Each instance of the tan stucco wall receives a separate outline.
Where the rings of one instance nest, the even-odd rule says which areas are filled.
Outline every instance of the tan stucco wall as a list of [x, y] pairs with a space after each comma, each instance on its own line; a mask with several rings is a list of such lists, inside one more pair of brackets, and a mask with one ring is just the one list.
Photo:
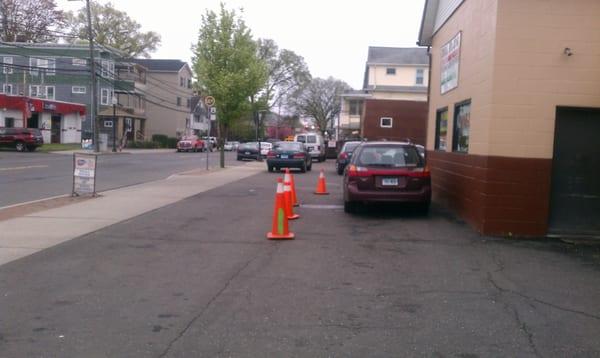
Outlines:
[[[186, 118], [190, 116], [190, 110], [187, 106], [187, 99], [191, 98], [193, 94], [192, 90], [187, 88], [187, 83], [185, 87], [180, 86], [180, 76], [187, 78], [191, 78], [191, 73], [184, 68], [178, 73], [169, 73], [147, 72], [152, 77], [148, 79], [147, 88], [148, 95], [147, 99], [178, 110], [167, 109], [149, 102], [146, 103], [146, 123], [145, 127], [146, 137], [150, 139], [153, 134], [164, 134], [175, 138], [178, 131], [185, 131]], [[177, 106], [177, 97], [181, 97], [181, 106]], [[158, 98], [164, 99], [168, 102], [161, 102]], [[161, 83], [160, 87], [156, 86], [155, 83]]]
[[419, 101], [427, 101], [427, 93], [404, 93], [392, 92], [372, 91], [372, 99], [393, 100], [398, 100]]
[[[448, 151], [452, 151], [452, 139], [454, 108], [454, 104], [471, 98], [471, 114], [469, 148], [469, 154], [489, 154], [488, 145], [490, 124], [492, 117], [491, 109], [493, 86], [493, 65], [497, 0], [487, 1], [465, 1], [433, 38], [431, 50], [432, 58], [432, 64], [430, 84], [430, 101], [428, 118], [427, 141], [427, 149], [432, 150], [434, 146], [435, 123], [436, 111], [444, 107], [448, 107]], [[457, 35], [458, 31], [462, 31], [461, 40], [458, 87], [441, 96], [440, 83], [441, 61], [440, 57], [441, 47]]]
[[[391, 65], [387, 66], [379, 65], [369, 65], [369, 81], [368, 85], [373, 86], [373, 85], [382, 86], [416, 86], [416, 71], [419, 67], [424, 70], [424, 82], [423, 87], [426, 87], [428, 82], [428, 71], [427, 66], [397, 66]], [[396, 75], [388, 75], [386, 72], [388, 68], [396, 68]]]
[[[516, 157], [553, 158], [554, 131], [557, 106], [600, 107], [600, 0], [548, 0], [544, 1], [524, 0], [503, 0], [498, 2], [498, 20], [494, 77], [493, 121], [490, 133], [490, 154]], [[564, 54], [565, 47], [571, 48], [573, 55], [569, 57]]]
[[[511, 157], [550, 159], [553, 155], [554, 128], [557, 106], [600, 107], [600, 16], [600, 1], [590, 0], [574, 0], [566, 2], [559, 0], [509, 0], [479, 1], [469, 0], [464, 2], [433, 38], [432, 47], [433, 60], [428, 125], [427, 149], [433, 149], [436, 110], [448, 105], [448, 151], [451, 151], [451, 136], [453, 128], [454, 103], [471, 98], [471, 128], [469, 153]], [[440, 92], [440, 48], [458, 32], [462, 30], [461, 56], [458, 87], [442, 96]], [[571, 48], [573, 55], [569, 57], [562, 53], [566, 47]]]

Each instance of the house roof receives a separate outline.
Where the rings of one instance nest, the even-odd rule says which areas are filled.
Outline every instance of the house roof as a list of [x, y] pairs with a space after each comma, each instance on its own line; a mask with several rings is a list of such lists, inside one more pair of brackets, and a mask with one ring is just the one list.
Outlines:
[[432, 37], [434, 32], [437, 12], [439, 4], [439, 0], [426, 0], [424, 6], [418, 40], [417, 43], [420, 46], [430, 46]]
[[133, 59], [132, 62], [137, 63], [145, 67], [150, 71], [155, 72], [178, 72], [185, 66], [187, 66], [187, 63], [178, 59]]
[[420, 47], [408, 48], [382, 47], [377, 47], [369, 46], [367, 65], [381, 64], [392, 65], [412, 65], [416, 64], [423, 65], [429, 65], [429, 60], [426, 48], [418, 48]]

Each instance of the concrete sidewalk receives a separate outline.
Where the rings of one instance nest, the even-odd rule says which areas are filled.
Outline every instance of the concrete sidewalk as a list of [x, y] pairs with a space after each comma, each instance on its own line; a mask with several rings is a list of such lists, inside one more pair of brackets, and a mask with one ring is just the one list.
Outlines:
[[108, 155], [131, 154], [146, 154], [169, 153], [174, 153], [177, 151], [174, 149], [141, 149], [127, 148], [119, 152], [113, 152], [111, 151], [95, 153], [93, 150], [88, 150], [80, 149], [76, 150], [54, 151], [48, 153], [54, 154], [69, 155], [73, 155], [73, 153], [84, 153], [89, 154]]
[[170, 176], [166, 179], [99, 193], [99, 197], [65, 206], [38, 212], [0, 222], [0, 265], [7, 263], [80, 236], [103, 228], [212, 189], [256, 174], [264, 170], [264, 163], [250, 162], [245, 165], [207, 172], [203, 170], [191, 171]]

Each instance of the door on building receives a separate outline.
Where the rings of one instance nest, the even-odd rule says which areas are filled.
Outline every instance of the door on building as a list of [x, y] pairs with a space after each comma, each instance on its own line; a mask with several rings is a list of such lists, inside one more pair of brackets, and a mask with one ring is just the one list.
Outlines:
[[598, 133], [600, 133], [600, 109], [566, 108], [558, 108], [557, 113], [555, 132], [550, 209], [549, 232], [555, 234], [573, 234], [600, 235], [600, 145], [598, 141]]
[[27, 121], [27, 127], [30, 128], [40, 128], [39, 123], [39, 114], [37, 113], [32, 113], [30, 118]]
[[61, 116], [52, 116], [51, 119], [51, 143], [60, 143], [61, 141], [61, 134], [62, 130], [61, 125]]

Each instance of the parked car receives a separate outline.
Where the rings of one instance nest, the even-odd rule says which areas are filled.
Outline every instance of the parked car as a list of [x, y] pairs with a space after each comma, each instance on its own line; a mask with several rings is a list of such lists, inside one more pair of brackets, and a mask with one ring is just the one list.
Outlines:
[[294, 141], [304, 143], [308, 149], [313, 159], [315, 159], [319, 162], [326, 160], [326, 149], [324, 139], [321, 134], [315, 133], [304, 133], [295, 135]]
[[261, 149], [260, 152], [262, 157], [265, 158], [270, 150], [273, 148], [273, 144], [269, 142], [260, 142]]
[[342, 175], [346, 166], [350, 160], [354, 151], [361, 143], [360, 141], [349, 141], [344, 144], [340, 150], [336, 159], [336, 170], [338, 175]]
[[226, 141], [224, 145], [224, 150], [227, 151], [232, 151], [237, 150], [238, 145], [239, 147], [239, 142], [235, 141]]
[[361, 144], [355, 151], [350, 162], [345, 170], [343, 185], [344, 208], [345, 212], [355, 212], [358, 204], [363, 203], [385, 202], [400, 203], [411, 203], [417, 205], [420, 210], [426, 213], [429, 209], [431, 198], [431, 181], [430, 172], [424, 158], [420, 155], [414, 144], [401, 142], [367, 142]]
[[244, 143], [240, 144], [237, 150], [237, 159], [238, 161], [246, 159], [250, 159], [254, 160], [258, 159], [259, 153], [258, 147], [258, 143], [256, 142], [246, 142], [248, 143]]
[[273, 170], [279, 170], [282, 168], [298, 168], [303, 173], [312, 169], [312, 158], [303, 143], [297, 142], [282, 141], [274, 143], [272, 150], [269, 151], [267, 155], [267, 167], [269, 172], [273, 172]]
[[10, 147], [15, 149], [20, 152], [29, 151], [33, 151], [44, 143], [42, 135], [39, 129], [33, 128], [8, 128], [0, 127], [0, 147]]
[[176, 146], [177, 152], [184, 152], [182, 151], [190, 152], [206, 151], [206, 146], [204, 141], [196, 136], [184, 136], [178, 141]]

